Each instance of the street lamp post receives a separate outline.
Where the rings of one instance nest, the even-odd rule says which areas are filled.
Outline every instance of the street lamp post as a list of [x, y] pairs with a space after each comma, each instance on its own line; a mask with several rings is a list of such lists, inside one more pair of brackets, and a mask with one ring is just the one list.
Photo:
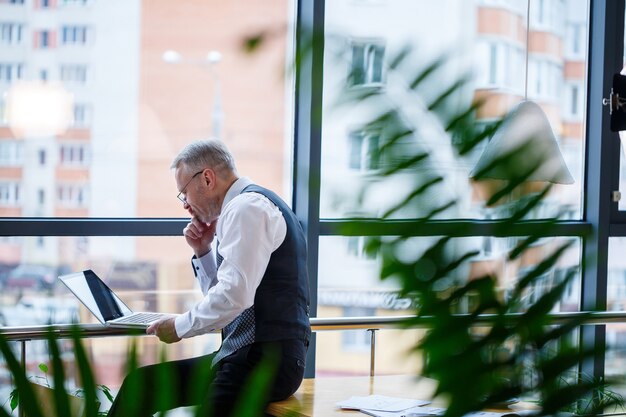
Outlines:
[[183, 60], [182, 56], [177, 51], [169, 50], [163, 53], [162, 58], [166, 63], [177, 64], [186, 63], [204, 67], [208, 67], [210, 73], [214, 84], [213, 105], [211, 114], [212, 126], [212, 133], [213, 137], [222, 140], [222, 134], [224, 115], [222, 107], [220, 78], [216, 68], [217, 64], [221, 61], [222, 55], [219, 51], [210, 51], [204, 60], [198, 61], [189, 61]]

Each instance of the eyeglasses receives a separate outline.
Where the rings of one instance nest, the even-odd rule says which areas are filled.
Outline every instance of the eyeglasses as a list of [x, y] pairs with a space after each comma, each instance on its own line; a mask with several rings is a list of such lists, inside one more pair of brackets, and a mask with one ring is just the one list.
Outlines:
[[183, 204], [187, 204], [186, 194], [185, 191], [188, 186], [193, 179], [203, 172], [204, 172], [204, 168], [203, 170], [199, 171], [193, 175], [178, 194], [177, 197]]

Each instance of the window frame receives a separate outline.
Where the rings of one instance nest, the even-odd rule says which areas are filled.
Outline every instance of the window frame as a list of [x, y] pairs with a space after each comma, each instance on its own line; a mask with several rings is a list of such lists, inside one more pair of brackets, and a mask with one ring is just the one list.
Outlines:
[[[311, 299], [311, 317], [317, 316], [317, 277], [319, 236], [368, 236], [393, 235], [416, 229], [420, 236], [446, 235], [455, 236], [498, 236], [498, 222], [493, 220], [440, 220], [423, 223], [414, 219], [387, 221], [375, 219], [331, 219], [319, 217], [320, 187], [323, 67], [324, 33], [325, 0], [297, 0], [295, 38], [298, 51], [312, 44], [312, 54], [303, 57], [295, 73], [293, 172], [293, 194], [292, 207], [303, 225], [308, 243], [309, 252], [307, 269], [310, 277]], [[614, 138], [617, 134], [609, 131], [608, 109], [600, 105], [603, 96], [609, 91], [613, 73], [621, 69], [624, 27], [624, 1], [591, 1], [590, 20], [587, 102], [593, 104], [586, 106], [586, 135], [583, 219], [573, 221], [560, 221], [551, 231], [551, 235], [566, 236], [582, 236], [583, 257], [594, 256], [599, 261], [592, 265], [585, 265], [582, 271], [581, 306], [583, 310], [606, 310], [608, 239], [614, 236], [626, 236], [626, 212], [618, 212], [616, 203], [606, 197], [617, 184], [618, 173], [616, 169], [599, 169], [603, 166], [619, 167], [619, 142]], [[183, 218], [16, 218], [0, 217], [0, 236], [178, 236], [188, 220]], [[581, 337], [583, 347], [594, 346], [597, 353], [593, 360], [582, 365], [583, 370], [592, 376], [603, 376], [606, 334], [604, 325], [583, 326]], [[546, 231], [543, 221], [530, 221], [516, 229], [510, 230], [507, 236], [519, 236]], [[306, 376], [315, 376], [315, 334], [308, 352]], [[87, 42], [91, 35], [88, 30], [85, 35]], [[418, 221], [420, 228], [413, 227]], [[74, 45], [61, 42], [65, 46]]]

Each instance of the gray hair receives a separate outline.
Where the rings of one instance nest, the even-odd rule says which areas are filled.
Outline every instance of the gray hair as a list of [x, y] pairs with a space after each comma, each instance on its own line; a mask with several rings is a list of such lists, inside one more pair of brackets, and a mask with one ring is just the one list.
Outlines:
[[236, 170], [233, 156], [222, 141], [214, 139], [208, 140], [200, 140], [190, 143], [183, 148], [173, 161], [170, 167], [172, 169], [178, 169], [183, 165], [192, 171], [195, 171], [207, 168], [211, 168], [219, 174], [227, 170], [234, 173]]

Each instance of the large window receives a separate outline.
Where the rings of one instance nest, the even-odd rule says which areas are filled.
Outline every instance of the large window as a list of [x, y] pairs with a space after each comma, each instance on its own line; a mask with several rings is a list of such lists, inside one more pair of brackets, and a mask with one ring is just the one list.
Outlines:
[[[433, 199], [458, 201], [454, 208], [440, 212], [439, 218], [488, 218], [493, 212], [486, 205], [481, 184], [472, 180], [472, 173], [482, 155], [492, 152], [489, 145], [462, 156], [455, 147], [455, 138], [446, 129], [446, 124], [432, 115], [429, 105], [458, 79], [469, 77], [467, 84], [456, 92], [454, 103], [448, 102], [449, 111], [481, 101], [485, 104], [477, 110], [476, 123], [489, 123], [503, 117], [525, 98], [536, 102], [545, 114], [554, 136], [545, 141], [554, 141], [566, 170], [575, 176], [573, 184], [556, 186], [548, 199], [556, 208], [582, 217], [581, 202], [584, 131], [580, 129], [585, 113], [585, 74], [586, 56], [577, 45], [586, 38], [588, 11], [586, 2], [531, 1], [529, 9], [502, 7], [488, 2], [475, 4], [459, 1], [436, 3], [426, 1], [377, 3], [340, 0], [325, 4], [325, 43], [320, 214], [324, 218], [351, 217], [356, 213], [370, 217], [379, 217], [409, 188], [415, 186], [414, 177], [442, 176], [445, 183]], [[370, 175], [372, 169], [385, 167], [385, 156], [394, 160], [416, 153], [418, 149], [430, 155], [429, 162], [397, 174], [392, 183], [370, 184], [370, 192], [362, 192], [363, 185], [377, 180]], [[407, 151], [391, 156], [379, 152], [396, 132], [387, 130], [389, 122], [378, 131], [367, 131], [367, 124], [391, 110], [395, 110], [401, 120], [394, 121], [410, 133], [401, 138]], [[347, 100], [353, 86], [384, 83], [384, 88], [355, 105]], [[438, 69], [417, 87], [413, 87], [421, 71], [438, 61]], [[395, 217], [418, 217], [426, 215], [432, 207], [425, 203], [417, 213], [397, 213]], [[562, 53], [565, 44], [571, 45], [566, 56]], [[530, 28], [526, 26], [530, 9]]]
[[[172, 312], [184, 311], [199, 295], [189, 278], [189, 252], [179, 235], [186, 222], [169, 166], [177, 151], [193, 139], [217, 135], [234, 153], [240, 173], [276, 191], [295, 206], [309, 237], [313, 309], [317, 316], [398, 315], [412, 312], [410, 302], [398, 296], [396, 282], [379, 280], [380, 257], [366, 249], [370, 235], [390, 237], [449, 202], [455, 203], [425, 221], [407, 243], [403, 256], [413, 257], [444, 233], [457, 233], [449, 249], [456, 254], [470, 249], [478, 253], [466, 269], [449, 278], [462, 282], [489, 270], [498, 278], [498, 288], [504, 298], [513, 283], [557, 243], [574, 242], [561, 264], [546, 272], [523, 297], [528, 306], [572, 273], [576, 277], [558, 306], [559, 312], [604, 308], [622, 311], [624, 270], [618, 261], [623, 231], [617, 206], [617, 164], [597, 155], [620, 156], [619, 152], [599, 152], [601, 146], [618, 146], [595, 114], [608, 90], [595, 83], [612, 71], [608, 62], [623, 45], [597, 44], [600, 39], [620, 39], [624, 29], [607, 24], [590, 26], [590, 13], [623, 8], [623, 1], [590, 3], [585, 0], [497, 0], [433, 2], [429, 0], [391, 1], [250, 1], [237, 6], [206, 7], [203, 2], [65, 1], [45, 12], [54, 28], [71, 7], [72, 23], [58, 25], [58, 47], [38, 54], [30, 40], [31, 21], [21, 22], [21, 42], [15, 43], [16, 29], [4, 29], [0, 67], [0, 99], [20, 80], [35, 80], [43, 68], [50, 84], [60, 81], [72, 94], [71, 119], [64, 128], [44, 135], [21, 136], [11, 130], [11, 120], [0, 126], [0, 214], [4, 236], [0, 241], [0, 280], [3, 284], [4, 323], [32, 324], [94, 318], [74, 305], [60, 287], [46, 283], [50, 275], [91, 267], [138, 309], [153, 307]], [[527, 216], [537, 230], [543, 230], [542, 221], [559, 214], [558, 230], [533, 244], [529, 258], [508, 268], [505, 255], [523, 235], [494, 237], [492, 223], [509, 212], [509, 202], [488, 205], [484, 190], [471, 174], [492, 141], [461, 155], [458, 141], [432, 112], [437, 96], [463, 76], [467, 81], [450, 96], [459, 107], [482, 101], [473, 123], [484, 130], [526, 100], [537, 104], [549, 122], [554, 145], [574, 183], [555, 183], [544, 202]], [[368, 365], [368, 333], [325, 332], [310, 348], [320, 374], [366, 374]], [[421, 331], [384, 334], [378, 349], [384, 371], [419, 370], [420, 363], [405, 364], [400, 354], [421, 337]], [[313, 48], [313, 65], [296, 72], [284, 64], [293, 56], [294, 30], [319, 29], [325, 36], [324, 50]], [[100, 366], [119, 365], [125, 353], [125, 341], [90, 342]], [[391, 210], [421, 180], [442, 178], [441, 185], [409, 210]], [[380, 181], [380, 173], [396, 163], [408, 163], [420, 151], [429, 156], [428, 162]], [[624, 342], [619, 327], [608, 327], [605, 342], [619, 348], [607, 358], [621, 367]], [[174, 347], [175, 355], [202, 354], [218, 345], [212, 338]], [[419, 71], [432, 62], [440, 62], [428, 82], [417, 83]], [[369, 123], [392, 108], [401, 116], [388, 123]], [[354, 217], [370, 219], [348, 234], [341, 226]], [[464, 234], [454, 227], [471, 223], [473, 232]], [[155, 342], [145, 337], [146, 352], [155, 352]], [[608, 264], [608, 234], [615, 235]], [[392, 150], [380, 148], [392, 137], [396, 145]], [[116, 387], [122, 371], [105, 383]], [[28, 234], [21, 229], [23, 217], [30, 221]], [[356, 105], [345, 97], [368, 97]], [[310, 10], [324, 11], [323, 23]], [[459, 311], [471, 310], [470, 296]], [[40, 307], [48, 301], [53, 306], [42, 314]], [[258, 48], [254, 54], [245, 51], [244, 44]], [[388, 130], [388, 125], [401, 126], [402, 132]], [[68, 237], [67, 228], [81, 232]], [[608, 307], [601, 304], [611, 291]], [[406, 87], [419, 84], [419, 92]]]
[[[217, 136], [224, 140], [234, 153], [240, 173], [274, 190], [289, 200], [291, 194], [290, 137], [292, 90], [289, 71], [285, 71], [286, 60], [291, 48], [289, 0], [281, 0], [261, 13], [264, 17], [258, 21], [253, 18], [255, 6], [242, 4], [240, 8], [211, 10], [194, 3], [181, 8], [163, 4], [150, 4], [136, 0], [121, 2], [67, 0], [33, 17], [33, 21], [0, 23], [0, 36], [12, 40], [10, 45], [0, 44], [0, 100], [9, 102], [13, 88], [20, 80], [30, 82], [42, 77], [51, 85], [58, 86], [59, 82], [72, 99], [69, 114], [58, 127], [45, 134], [25, 135], [9, 131], [0, 133], [24, 142], [24, 155], [35, 154], [45, 136], [51, 147], [68, 147], [73, 140], [90, 149], [84, 180], [89, 183], [89, 197], [81, 203], [87, 217], [151, 218], [186, 216], [176, 197], [177, 191], [169, 166], [176, 153], [187, 143], [195, 139]], [[56, 196], [55, 185], [75, 181], [64, 171], [52, 171], [39, 177], [25, 158], [19, 176], [28, 181], [27, 195], [37, 188], [47, 188]], [[279, 35], [269, 37], [256, 54], [244, 49], [245, 39], [270, 28]], [[56, 213], [32, 209], [37, 198], [24, 198], [21, 212], [10, 215], [49, 217]], [[61, 166], [84, 160], [86, 153], [51, 150], [54, 160], [59, 155]], [[31, 112], [25, 117], [33, 123], [50, 123], [49, 118], [62, 112], [53, 101], [49, 103], [58, 111]], [[164, 23], [162, 18], [177, 14], [176, 24]], [[15, 36], [27, 37], [34, 42], [13, 43]], [[362, 56], [370, 62], [376, 57], [362, 51]], [[21, 62], [5, 57], [30, 57]], [[370, 76], [372, 82], [379, 81], [380, 73]], [[173, 54], [180, 58], [174, 62], [167, 57]], [[206, 24], [215, 20], [229, 25]], [[55, 27], [59, 29], [44, 31], [41, 27]], [[38, 49], [55, 47], [44, 53]], [[47, 102], [42, 93], [39, 103]]]
[[[92, 323], [93, 319], [55, 279], [59, 274], [92, 268], [134, 309], [185, 312], [200, 296], [189, 265], [191, 254], [181, 235], [188, 214], [176, 197], [178, 192], [170, 165], [176, 154], [191, 140], [220, 137], [234, 153], [239, 173], [291, 200], [293, 99], [292, 68], [285, 69], [293, 46], [293, 5], [289, 0], [244, 2], [238, 5], [206, 5], [202, 0], [183, 5], [174, 2], [58, 0], [44, 11], [23, 14], [23, 21], [0, 22], [0, 216], [4, 220], [31, 219], [61, 226], [57, 234], [46, 227], [27, 237], [15, 231], [0, 239], [0, 325], [21, 326], [78, 321]], [[13, 102], [15, 88], [20, 81], [38, 88], [30, 92], [45, 94], [47, 87], [63, 88], [70, 98], [61, 126], [32, 134], [14, 129], [14, 114], [3, 110]], [[122, 379], [128, 339], [111, 339], [105, 342], [87, 341], [106, 385], [116, 388]], [[197, 338], [171, 349], [171, 356], [194, 356], [216, 349], [219, 335]], [[27, 117], [34, 124], [62, 111], [52, 97], [43, 95], [35, 101], [46, 106], [40, 115], [32, 106]], [[143, 361], [156, 360], [157, 341], [141, 338]], [[246, 50], [245, 41], [265, 31], [271, 33], [255, 52]], [[60, 236], [69, 232], [62, 222], [76, 224], [94, 219], [95, 228], [78, 226], [75, 236]], [[41, 361], [44, 354], [29, 356], [28, 361]], [[117, 223], [119, 236], [108, 236]], [[180, 57], [175, 63], [167, 58], [174, 53]], [[0, 3], [0, 16], [7, 6]], [[0, 388], [0, 397], [9, 397]], [[45, 351], [44, 343], [36, 348]]]
[[[583, 190], [597, 188], [599, 183], [585, 184], [585, 155], [587, 108], [589, 2], [534, 0], [527, 2], [492, 1], [468, 2], [359, 2], [345, 1], [325, 2], [324, 80], [316, 86], [323, 89], [321, 128], [319, 208], [323, 234], [319, 239], [318, 286], [318, 316], [346, 315], [352, 305], [374, 309], [374, 315], [390, 315], [397, 311], [411, 311], [411, 305], [394, 296], [399, 285], [392, 279], [380, 280], [378, 276], [381, 266], [380, 257], [365, 250], [369, 236], [353, 236], [354, 231], [392, 238], [394, 232], [412, 230], [417, 236], [407, 240], [395, 256], [411, 260], [437, 240], [438, 232], [463, 233], [451, 226], [473, 224], [479, 236], [460, 236], [450, 242], [448, 250], [457, 255], [471, 251], [477, 254], [461, 269], [450, 275], [450, 281], [465, 282], [488, 273], [497, 278], [500, 295], [506, 298], [515, 284], [557, 246], [573, 238], [553, 236], [538, 240], [520, 264], [507, 259], [507, 254], [523, 237], [491, 237], [489, 222], [511, 214], [510, 202], [486, 203], [490, 185], [475, 180], [472, 175], [484, 155], [497, 152], [496, 144], [506, 140], [506, 136], [492, 137], [470, 152], [459, 152], [459, 138], [450, 133], [442, 114], [453, 114], [455, 109], [481, 102], [473, 122], [487, 133], [490, 125], [528, 101], [537, 104], [547, 121], [550, 142], [570, 180], [564, 181], [542, 180], [544, 186], [552, 184], [546, 199], [526, 216], [532, 220], [556, 218], [575, 222], [563, 226], [568, 235], [589, 226], [583, 208]], [[592, 304], [583, 294], [583, 256], [608, 244], [577, 238], [559, 264], [544, 273], [523, 293], [521, 308], [528, 308], [567, 277], [574, 277], [554, 311], [576, 311]], [[385, 75], [383, 88], [355, 94], [350, 77], [354, 77], [354, 39], [373, 39], [385, 46], [381, 73]], [[440, 181], [439, 186], [399, 212], [392, 209], [412, 191], [429, 181]], [[449, 90], [454, 91], [454, 102], [440, 107], [437, 99]], [[587, 288], [603, 279], [590, 267]], [[405, 169], [383, 178], [386, 168], [405, 164]], [[458, 312], [472, 311], [473, 301], [470, 295]], [[327, 372], [327, 362], [318, 355], [318, 371]], [[422, 153], [428, 156], [427, 163], [411, 164]], [[538, 190], [536, 182], [523, 191], [531, 195]], [[461, 88], [454, 89], [455, 80], [465, 80]], [[421, 72], [434, 62], [433, 73]], [[414, 219], [430, 218], [416, 227]], [[394, 222], [375, 222], [383, 216]], [[318, 339], [321, 348], [328, 336]], [[354, 218], [367, 218], [355, 223]]]

